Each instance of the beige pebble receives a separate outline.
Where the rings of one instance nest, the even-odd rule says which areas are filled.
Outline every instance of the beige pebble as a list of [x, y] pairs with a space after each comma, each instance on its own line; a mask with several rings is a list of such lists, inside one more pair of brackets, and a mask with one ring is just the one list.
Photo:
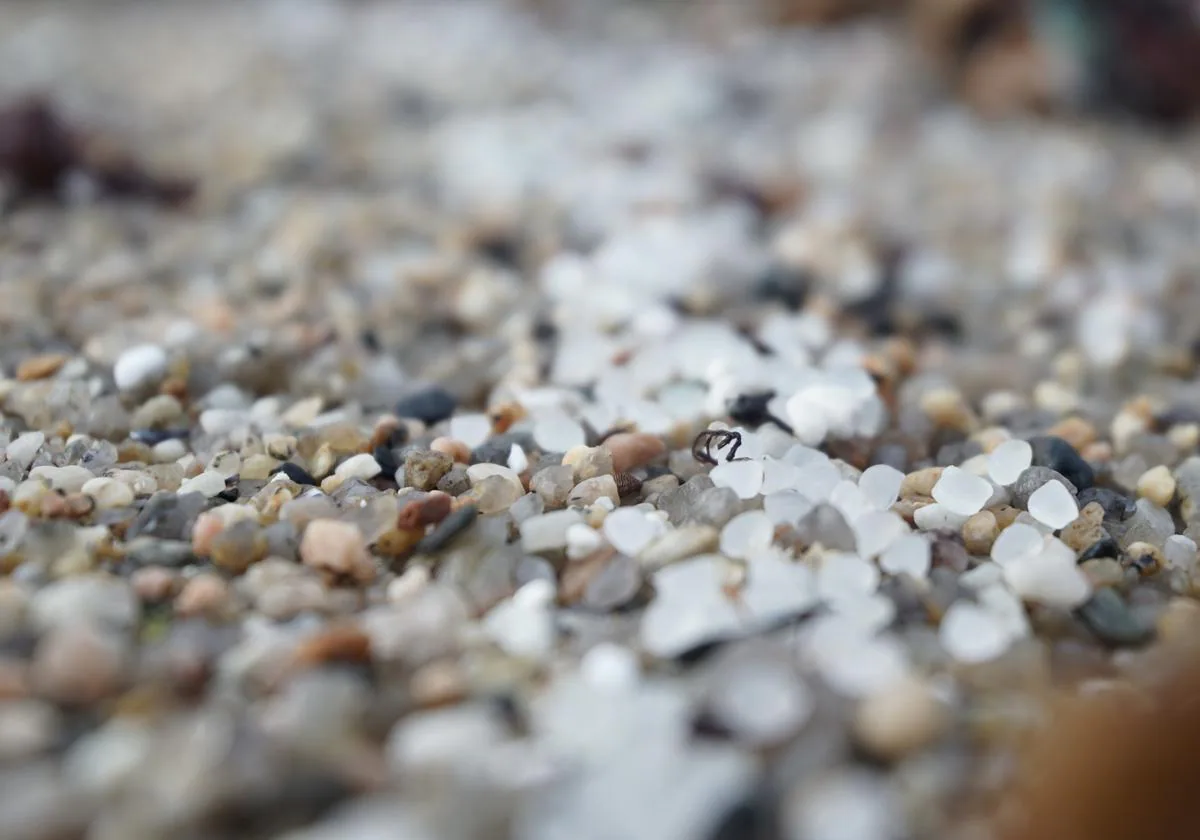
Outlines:
[[199, 557], [207, 557], [211, 554], [213, 540], [225, 529], [227, 523], [218, 515], [211, 511], [200, 514], [193, 525], [192, 534], [192, 550]]
[[130, 583], [140, 600], [146, 603], [162, 603], [171, 598], [175, 591], [178, 577], [177, 573], [170, 569], [159, 566], [148, 566], [136, 569], [130, 577]]
[[971, 436], [971, 440], [975, 441], [982, 447], [984, 454], [988, 454], [1000, 444], [1007, 440], [1011, 439], [1011, 434], [1006, 428], [995, 426], [989, 426], [978, 431]]
[[70, 358], [62, 354], [43, 354], [24, 359], [18, 366], [16, 370], [16, 378], [20, 381], [33, 381], [47, 378], [54, 375]]
[[989, 554], [999, 532], [996, 516], [990, 510], [985, 510], [972, 515], [962, 527], [962, 535], [966, 548], [971, 554], [985, 556]]
[[897, 760], [919, 750], [935, 741], [948, 725], [947, 709], [926, 683], [913, 678], [906, 678], [862, 700], [857, 710], [854, 729], [858, 741], [864, 749], [878, 758], [886, 760]]
[[1087, 461], [1094, 464], [1108, 463], [1114, 458], [1113, 445], [1106, 441], [1097, 441], [1088, 445], [1079, 454]]
[[265, 480], [269, 478], [272, 470], [280, 464], [280, 460], [265, 454], [256, 454], [246, 458], [242, 464], [240, 478], [247, 480]]
[[572, 466], [576, 482], [613, 473], [614, 458], [609, 450], [602, 446], [594, 447], [578, 446], [566, 451], [561, 464]]
[[1190, 598], [1173, 598], [1157, 618], [1157, 632], [1159, 641], [1168, 645], [1184, 644], [1194, 646], [1200, 638], [1200, 603]]
[[1079, 568], [1089, 580], [1094, 588], [1115, 587], [1121, 585], [1125, 579], [1125, 570], [1116, 559], [1103, 557], [1088, 560], [1081, 564]]
[[996, 518], [998, 530], [1002, 531], [1014, 523], [1023, 511], [1008, 504], [1000, 504], [989, 509]]
[[461, 441], [454, 438], [444, 436], [433, 439], [429, 449], [451, 457], [455, 463], [469, 464], [471, 459], [471, 450]]
[[1076, 519], [1061, 530], [1060, 539], [1078, 553], [1085, 551], [1104, 537], [1103, 522], [1104, 510], [1100, 502], [1092, 502], [1085, 506]]
[[375, 577], [376, 567], [367, 550], [364, 538], [356, 526], [350, 523], [327, 519], [316, 519], [309, 523], [302, 537], [299, 551], [302, 562], [308, 566], [336, 577], [360, 583], [370, 582]]
[[1165, 508], [1169, 506], [1175, 494], [1176, 488], [1176, 482], [1168, 467], [1163, 464], [1150, 469], [1143, 473], [1137, 481], [1136, 488], [1139, 495], [1159, 506]]
[[1078, 409], [1080, 401], [1079, 393], [1054, 380], [1045, 380], [1034, 386], [1033, 397], [1036, 406], [1057, 416], [1065, 415]]
[[1047, 434], [1059, 437], [1067, 441], [1077, 451], [1096, 440], [1098, 435], [1095, 426], [1079, 416], [1071, 416], [1059, 421], [1047, 430]]
[[414, 704], [420, 707], [434, 707], [457, 702], [465, 697], [469, 687], [467, 676], [456, 662], [440, 660], [423, 666], [414, 671], [409, 683], [409, 695]]
[[35, 652], [31, 672], [31, 678], [35, 690], [39, 695], [58, 703], [73, 706], [93, 704], [117, 692], [124, 681], [127, 663], [126, 650], [118, 640], [86, 624], [71, 624], [52, 631], [41, 640]]
[[938, 388], [925, 393], [920, 400], [920, 408], [937, 426], [957, 430], [968, 433], [978, 426], [978, 421], [960, 392], [951, 388]]
[[908, 499], [916, 497], [931, 497], [933, 488], [941, 477], [943, 471], [943, 467], [930, 467], [907, 474], [901, 483], [899, 494], [901, 499]]
[[217, 613], [228, 604], [230, 596], [229, 587], [225, 580], [213, 574], [200, 574], [188, 581], [174, 602], [175, 611], [180, 615], [185, 616], [212, 615]]
[[666, 451], [666, 445], [659, 437], [646, 433], [618, 433], [609, 437], [601, 444], [612, 456], [612, 466], [613, 472], [621, 473], [650, 463], [662, 456]]
[[1188, 453], [1194, 451], [1200, 444], [1200, 424], [1192, 423], [1185, 423], [1172, 426], [1167, 433], [1167, 439], [1182, 453]]
[[134, 490], [126, 484], [114, 479], [105, 477], [98, 477], [85, 482], [80, 491], [92, 498], [99, 509], [110, 509], [124, 507], [132, 504], [135, 498]]
[[615, 504], [619, 504], [619, 490], [612, 475], [602, 475], [579, 482], [568, 496], [568, 504], [572, 506], [586, 507], [592, 505], [600, 498], [607, 497]]
[[388, 584], [387, 591], [387, 598], [393, 604], [402, 602], [414, 596], [428, 585], [431, 579], [431, 574], [428, 567], [421, 565], [412, 565], [399, 576]]
[[1124, 559], [1127, 566], [1134, 568], [1143, 576], [1149, 576], [1155, 574], [1165, 566], [1165, 558], [1161, 549], [1150, 543], [1139, 541], [1126, 546]]

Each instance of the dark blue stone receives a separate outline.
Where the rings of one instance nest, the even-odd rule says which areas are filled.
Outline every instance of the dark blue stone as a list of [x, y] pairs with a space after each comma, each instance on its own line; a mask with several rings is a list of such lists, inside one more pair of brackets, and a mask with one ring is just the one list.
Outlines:
[[395, 406], [395, 413], [401, 417], [419, 419], [427, 425], [432, 425], [449, 418], [453, 413], [457, 405], [457, 400], [450, 392], [439, 386], [429, 386], [400, 399]]

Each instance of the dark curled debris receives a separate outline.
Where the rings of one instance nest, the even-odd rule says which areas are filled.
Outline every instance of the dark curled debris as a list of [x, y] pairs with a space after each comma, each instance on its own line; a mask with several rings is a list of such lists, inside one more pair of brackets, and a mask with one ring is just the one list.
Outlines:
[[41, 96], [27, 96], [0, 107], [0, 179], [9, 183], [17, 200], [57, 198], [71, 174], [82, 174], [94, 183], [100, 195], [108, 197], [142, 199], [174, 206], [186, 202], [193, 193], [193, 185], [185, 180], [164, 178], [151, 174], [129, 156], [122, 153], [98, 154], [83, 132], [67, 123], [46, 98]]
[[725, 457], [726, 462], [737, 460], [736, 454], [742, 443], [742, 436], [739, 432], [724, 430], [706, 430], [697, 435], [692, 445], [691, 451], [694, 458], [699, 462], [715, 466], [718, 462], [717, 456], [713, 454], [714, 449], [719, 452], [729, 446], [729, 450]]

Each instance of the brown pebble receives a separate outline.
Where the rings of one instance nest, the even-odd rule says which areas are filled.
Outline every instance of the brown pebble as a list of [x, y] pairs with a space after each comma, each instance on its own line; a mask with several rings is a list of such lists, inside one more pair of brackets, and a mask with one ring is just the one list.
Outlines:
[[19, 381], [33, 381], [48, 378], [58, 372], [70, 357], [63, 354], [43, 354], [23, 360], [17, 367], [16, 376]]
[[1156, 574], [1164, 567], [1165, 559], [1162, 551], [1155, 545], [1144, 542], [1135, 542], [1127, 547], [1123, 561], [1126, 566], [1136, 569], [1140, 576], [1146, 577]]
[[224, 571], [234, 574], [242, 574], [252, 565], [264, 559], [269, 548], [268, 540], [255, 521], [242, 520], [232, 524], [212, 538], [210, 556], [213, 564]]
[[11, 500], [8, 493], [4, 490], [0, 490], [0, 513], [6, 512], [11, 507]]
[[1080, 452], [1081, 457], [1090, 463], [1097, 464], [1110, 462], [1113, 457], [1113, 448], [1111, 444], [1105, 441], [1097, 441], [1084, 447]]
[[430, 445], [431, 450], [449, 456], [455, 463], [469, 464], [471, 459], [471, 452], [465, 443], [453, 438], [443, 436], [434, 439]]
[[1081, 510], [1079, 517], [1062, 529], [1060, 536], [1061, 540], [1079, 554], [1084, 551], [1105, 537], [1103, 526], [1104, 509], [1099, 502], [1091, 502]]
[[1115, 587], [1121, 586], [1125, 580], [1125, 571], [1118, 561], [1112, 558], [1101, 557], [1088, 560], [1080, 564], [1079, 568], [1087, 577], [1094, 588]]
[[992, 546], [999, 533], [996, 517], [991, 511], [983, 510], [971, 516], [962, 527], [962, 536], [967, 550], [973, 555], [986, 556], [990, 554]]
[[400, 418], [390, 415], [385, 415], [376, 422], [367, 444], [367, 451], [372, 451], [381, 446], [387, 446], [393, 435], [402, 425]]
[[1077, 416], [1071, 416], [1059, 421], [1048, 429], [1046, 434], [1059, 437], [1068, 442], [1077, 452], [1095, 441], [1098, 435], [1096, 428], [1089, 422]]
[[873, 756], [888, 761], [898, 760], [934, 742], [946, 728], [949, 718], [946, 708], [928, 685], [914, 678], [905, 678], [866, 698], [860, 703], [855, 716], [855, 734], [860, 745]]
[[516, 402], [506, 402], [489, 409], [488, 414], [492, 424], [492, 429], [495, 434], [504, 434], [517, 422], [526, 416], [526, 412], [523, 406]]
[[16, 658], [0, 657], [0, 701], [22, 699], [28, 696], [30, 691], [29, 668], [28, 663]]
[[199, 574], [186, 583], [174, 603], [176, 613], [183, 616], [215, 615], [229, 604], [230, 592], [227, 582], [215, 574]]
[[303, 563], [338, 580], [356, 583], [367, 583], [374, 579], [377, 567], [368, 553], [362, 533], [353, 524], [329, 519], [316, 519], [309, 523], [302, 537], [299, 552]]
[[424, 536], [423, 528], [405, 530], [405, 529], [394, 528], [385, 532], [378, 537], [374, 545], [375, 551], [383, 557], [392, 558], [402, 557], [410, 553], [415, 546]]
[[370, 660], [371, 652], [370, 637], [361, 629], [354, 625], [329, 626], [301, 642], [294, 651], [292, 659], [295, 667], [312, 667], [331, 662], [365, 662]]
[[441, 660], [424, 665], [413, 672], [409, 685], [409, 697], [416, 706], [426, 708], [437, 707], [458, 702], [466, 696], [469, 688], [467, 678], [458, 663], [446, 660]]
[[906, 499], [900, 499], [893, 504], [891, 510], [899, 515], [910, 525], [915, 525], [915, 513], [919, 510], [933, 503], [933, 499], [925, 496], [918, 496]]
[[434, 490], [426, 497], [411, 501], [402, 508], [397, 517], [396, 528], [407, 531], [421, 528], [427, 525], [439, 522], [451, 512], [455, 500], [448, 494]]
[[932, 491], [943, 473], [943, 467], [930, 467], [907, 474], [901, 483], [899, 493], [900, 499], [908, 499], [916, 497], [932, 497]]
[[168, 600], [174, 595], [178, 577], [174, 571], [161, 566], [147, 566], [135, 570], [130, 577], [130, 582], [139, 599], [145, 603], [162, 603]]
[[1002, 504], [989, 509], [996, 518], [998, 529], [1002, 531], [1012, 525], [1023, 511], [1008, 504]]
[[612, 457], [614, 473], [623, 473], [652, 462], [666, 453], [666, 444], [657, 436], [646, 433], [627, 432], [613, 435], [606, 439], [601, 445], [608, 450]]

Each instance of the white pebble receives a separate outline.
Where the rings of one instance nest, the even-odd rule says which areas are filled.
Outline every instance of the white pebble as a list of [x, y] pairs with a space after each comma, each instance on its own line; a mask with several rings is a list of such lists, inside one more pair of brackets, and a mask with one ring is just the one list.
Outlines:
[[635, 556], [664, 532], [665, 528], [662, 520], [636, 508], [627, 508], [615, 510], [604, 519], [603, 527], [604, 536], [616, 550], [629, 556]]
[[350, 457], [339, 465], [334, 472], [337, 477], [344, 480], [355, 478], [366, 480], [373, 478], [382, 472], [382, 468], [370, 453], [361, 453]]
[[1016, 439], [1010, 439], [1001, 443], [993, 449], [988, 458], [988, 474], [995, 483], [1002, 486], [1009, 486], [1017, 481], [1021, 473], [1031, 465], [1033, 453], [1031, 445], [1027, 441]]
[[611, 642], [601, 642], [590, 649], [582, 658], [580, 664], [580, 674], [590, 686], [597, 689], [610, 691], [627, 689], [637, 684], [640, 676], [640, 671], [637, 656], [629, 649]]
[[985, 479], [974, 475], [956, 466], [948, 466], [944, 471], [932, 490], [934, 500], [953, 513], [968, 517], [980, 511], [993, 495], [993, 485]]
[[1000, 532], [991, 549], [991, 558], [997, 564], [1002, 567], [1040, 553], [1043, 546], [1043, 534], [1035, 528], [1023, 523], [1017, 522]]
[[768, 457], [763, 459], [763, 480], [760, 492], [765, 495], [794, 489], [799, 485], [801, 470], [793, 464], [772, 457]]
[[957, 513], [938, 503], [933, 503], [917, 509], [914, 514], [914, 522], [921, 531], [929, 531], [946, 529], [957, 530], [965, 523], [969, 516]]
[[26, 432], [19, 435], [9, 443], [5, 450], [6, 460], [18, 464], [22, 470], [28, 469], [29, 466], [36, 457], [38, 452], [45, 443], [45, 434], [41, 432]]
[[847, 522], [852, 523], [862, 516], [875, 510], [865, 495], [854, 481], [843, 480], [835, 486], [829, 500], [831, 505], [841, 512]]
[[854, 554], [840, 552], [829, 554], [822, 558], [816, 577], [817, 591], [820, 597], [827, 601], [836, 601], [844, 599], [851, 599], [875, 593], [880, 581], [880, 572], [874, 564]]
[[951, 605], [943, 617], [939, 629], [939, 640], [943, 648], [956, 660], [967, 663], [981, 663], [995, 659], [1007, 651], [1013, 640], [1000, 618], [988, 610], [966, 601], [958, 601]]
[[551, 410], [543, 413], [535, 420], [532, 431], [533, 439], [542, 450], [549, 452], [565, 452], [575, 447], [586, 445], [586, 437], [580, 424], [559, 410]]
[[514, 472], [518, 474], [522, 473], [528, 468], [529, 464], [528, 458], [523, 448], [518, 444], [514, 443], [511, 447], [507, 460], [508, 467]]
[[656, 595], [643, 615], [640, 627], [640, 638], [643, 648], [652, 655], [665, 658], [676, 656], [705, 641], [738, 633], [743, 627], [743, 620], [731, 602], [722, 593], [720, 586], [728, 561], [718, 555], [703, 555], [670, 565], [658, 571], [653, 578]]
[[67, 493], [72, 493], [80, 491], [84, 484], [93, 479], [95, 475], [82, 466], [70, 465], [59, 467], [44, 465], [33, 468], [30, 473], [30, 478], [41, 478], [49, 482], [52, 488]]
[[1091, 582], [1077, 565], [1075, 552], [1055, 537], [1045, 537], [1042, 551], [1035, 556], [1023, 558], [1004, 566], [1005, 581], [1012, 590], [1023, 599], [1062, 609], [1072, 609], [1084, 603], [1091, 596]]
[[482, 625], [486, 633], [507, 653], [513, 656], [534, 659], [543, 659], [552, 652], [556, 637], [552, 605], [556, 594], [554, 584], [547, 580], [539, 578], [531, 581], [523, 586], [508, 600], [498, 605], [484, 618]]
[[907, 655], [902, 644], [896, 640], [885, 636], [872, 638], [868, 636], [860, 639], [853, 645], [846, 645], [832, 655], [821, 658], [817, 664], [821, 675], [835, 692], [849, 697], [861, 698], [883, 690], [909, 675], [910, 671]]
[[134, 390], [153, 383], [163, 378], [167, 372], [168, 358], [166, 352], [159, 346], [152, 344], [134, 346], [122, 353], [114, 365], [113, 376], [116, 386], [123, 391]]
[[476, 413], [458, 415], [451, 418], [449, 425], [449, 437], [459, 440], [469, 448], [473, 449], [486, 442], [491, 433], [491, 420], [484, 414]]
[[569, 559], [575, 560], [584, 558], [601, 548], [604, 544], [604, 540], [600, 533], [590, 526], [582, 522], [577, 522], [568, 527], [565, 534], [566, 544], [566, 554]]
[[182, 482], [177, 492], [179, 496], [189, 493], [198, 493], [205, 497], [213, 497], [225, 490], [225, 478], [220, 473], [213, 471], [204, 471], [198, 475]]
[[713, 467], [709, 475], [714, 484], [718, 487], [728, 487], [734, 491], [740, 499], [752, 499], [760, 492], [763, 482], [763, 467], [760, 461], [753, 460], [722, 462]]
[[720, 551], [731, 558], [747, 559], [771, 544], [774, 536], [774, 525], [770, 518], [762, 511], [746, 511], [732, 518], [722, 529], [720, 537]]
[[1054, 530], [1061, 529], [1076, 519], [1080, 512], [1075, 498], [1061, 481], [1054, 479], [1043, 485], [1031, 494], [1028, 501], [1028, 512], [1036, 519]]
[[885, 572], [892, 575], [906, 574], [917, 580], [927, 579], [931, 566], [931, 547], [928, 539], [918, 534], [905, 534], [894, 540], [882, 554], [879, 560], [880, 568]]
[[827, 457], [801, 465], [801, 473], [798, 479], [797, 489], [815, 503], [828, 501], [834, 490], [843, 479], [839, 470]]
[[1171, 568], [1184, 570], [1190, 574], [1196, 572], [1197, 560], [1197, 544], [1190, 538], [1184, 535], [1173, 535], [1164, 542], [1164, 554], [1167, 565]]
[[502, 478], [514, 487], [516, 492], [522, 496], [525, 492], [524, 487], [518, 475], [508, 467], [487, 462], [471, 465], [467, 470], [467, 477], [473, 487], [487, 478], [495, 476]]
[[876, 557], [887, 549], [898, 539], [910, 531], [908, 526], [900, 516], [892, 512], [884, 510], [876, 510], [868, 512], [855, 519], [852, 526], [856, 539], [856, 549], [858, 554], [866, 558]]
[[815, 504], [798, 491], [788, 490], [765, 495], [763, 501], [764, 511], [774, 524], [795, 524], [812, 510]]
[[94, 499], [98, 508], [107, 509], [122, 507], [132, 504], [135, 498], [134, 491], [126, 484], [113, 478], [99, 477], [87, 481], [81, 488], [81, 492]]
[[871, 505], [880, 510], [885, 510], [891, 507], [897, 500], [901, 485], [905, 477], [904, 473], [888, 465], [880, 464], [872, 466], [865, 470], [859, 478], [858, 487]]

